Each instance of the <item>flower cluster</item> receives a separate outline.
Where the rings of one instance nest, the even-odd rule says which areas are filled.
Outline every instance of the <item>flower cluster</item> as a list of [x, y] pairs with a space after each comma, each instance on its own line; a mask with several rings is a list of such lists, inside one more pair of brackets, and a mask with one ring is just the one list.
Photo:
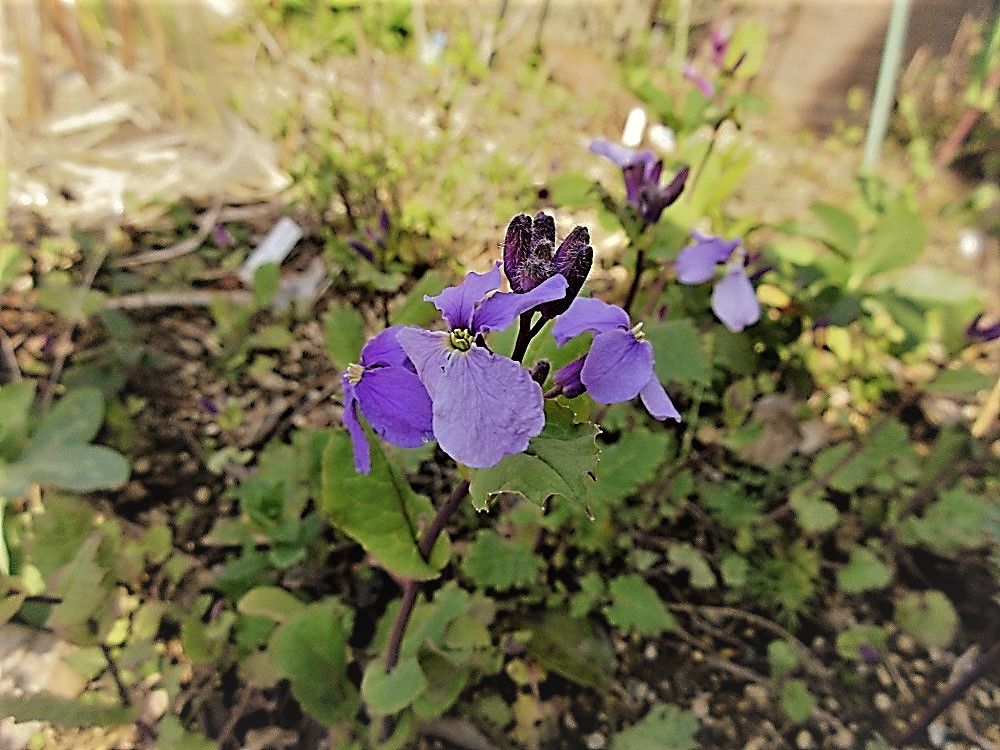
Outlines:
[[[363, 347], [359, 364], [351, 364], [342, 375], [345, 425], [352, 439], [356, 470], [367, 473], [372, 466], [362, 416], [380, 438], [400, 447], [416, 447], [433, 438], [457, 462], [476, 469], [493, 466], [507, 455], [523, 452], [544, 427], [543, 393], [540, 385], [520, 362], [490, 350], [485, 334], [506, 329], [521, 316], [557, 319], [552, 330], [558, 346], [587, 331], [596, 333], [589, 353], [555, 374], [556, 392], [571, 398], [587, 391], [598, 404], [623, 402], [639, 396], [655, 419], [681, 419], [653, 371], [653, 349], [622, 309], [595, 299], [577, 297], [592, 264], [593, 254], [586, 228], [577, 226], [556, 249], [554, 221], [543, 213], [533, 218], [520, 214], [509, 223], [502, 260], [485, 273], [469, 272], [462, 283], [427, 298], [441, 313], [447, 330], [395, 326], [382, 331]], [[500, 291], [502, 264], [512, 291]]]
[[678, 199], [683, 190], [689, 175], [689, 167], [683, 166], [666, 185], [659, 185], [664, 163], [648, 150], [636, 152], [618, 144], [602, 139], [596, 139], [588, 146], [592, 152], [607, 158], [622, 169], [626, 192], [626, 201], [634, 210], [644, 225], [655, 224], [660, 218], [664, 210]]
[[731, 332], [738, 332], [758, 321], [760, 316], [760, 307], [753, 286], [745, 270], [746, 254], [739, 239], [731, 240], [704, 234], [696, 230], [691, 233], [694, 241], [680, 252], [675, 262], [678, 280], [684, 284], [700, 284], [714, 278], [717, 265], [725, 264], [725, 274], [714, 283], [711, 305], [714, 313]]

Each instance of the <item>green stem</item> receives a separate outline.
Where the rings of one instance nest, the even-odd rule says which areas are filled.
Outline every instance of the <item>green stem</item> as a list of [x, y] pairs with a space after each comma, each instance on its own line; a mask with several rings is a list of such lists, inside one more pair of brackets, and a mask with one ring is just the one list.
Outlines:
[[683, 69], [687, 61], [690, 24], [691, 0], [677, 0], [677, 14], [674, 29], [673, 62], [675, 70], [679, 71]]
[[541, 329], [544, 325], [546, 319], [542, 318], [533, 327], [530, 322], [535, 312], [529, 311], [520, 315], [519, 319], [518, 332], [511, 358], [517, 362], [522, 362], [531, 340]]
[[641, 276], [644, 270], [645, 256], [645, 249], [638, 249], [636, 256], [635, 267], [631, 283], [624, 302], [623, 307], [626, 313], [629, 313], [637, 295]]
[[870, 116], [863, 153], [862, 168], [871, 171], [876, 166], [885, 137], [894, 97], [897, 76], [906, 35], [912, 0], [894, 0], [890, 16], [881, 62], [872, 109]]

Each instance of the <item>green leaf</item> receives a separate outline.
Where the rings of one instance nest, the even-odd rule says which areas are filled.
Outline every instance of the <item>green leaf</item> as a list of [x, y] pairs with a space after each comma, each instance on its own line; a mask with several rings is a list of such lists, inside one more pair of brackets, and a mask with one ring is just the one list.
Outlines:
[[673, 544], [668, 551], [668, 558], [673, 569], [684, 569], [688, 571], [691, 585], [696, 588], [702, 589], [713, 588], [717, 583], [715, 575], [702, 554], [688, 542], [677, 544]]
[[260, 586], [249, 591], [237, 602], [237, 610], [244, 615], [264, 617], [279, 623], [284, 623], [304, 610], [306, 606], [293, 595], [284, 589], [272, 586]]
[[609, 584], [611, 603], [603, 608], [603, 612], [611, 623], [627, 631], [633, 630], [641, 634], [653, 636], [672, 629], [676, 626], [676, 621], [654, 589], [637, 573], [616, 577]]
[[485, 510], [496, 497], [506, 494], [519, 495], [541, 506], [551, 497], [561, 496], [589, 511], [588, 495], [599, 452], [595, 440], [599, 430], [593, 424], [575, 424], [571, 410], [550, 401], [545, 404], [546, 424], [541, 434], [530, 442], [526, 453], [508, 456], [493, 467], [474, 471], [470, 490], [475, 508]]
[[858, 625], [838, 634], [836, 640], [836, 648], [839, 655], [846, 659], [859, 660], [863, 658], [861, 651], [862, 647], [869, 647], [881, 652], [885, 647], [889, 635], [883, 627], [868, 625]]
[[27, 434], [30, 410], [35, 398], [35, 383], [29, 379], [0, 386], [0, 460], [15, 458]]
[[344, 431], [333, 434], [324, 451], [322, 461], [322, 489], [321, 506], [334, 525], [360, 543], [379, 563], [396, 575], [424, 580], [434, 578], [447, 561], [449, 554], [449, 543], [443, 535], [435, 545], [429, 565], [420, 555], [416, 530], [429, 521], [434, 512], [430, 500], [415, 494], [406, 481], [386, 459], [379, 441], [368, 435], [371, 455], [371, 473], [367, 475], [356, 473], [350, 439]]
[[772, 678], [780, 679], [790, 672], [798, 664], [799, 658], [797, 653], [793, 647], [785, 640], [778, 639], [770, 642], [768, 646], [768, 660]]
[[427, 689], [427, 682], [419, 663], [415, 657], [402, 658], [391, 672], [386, 673], [384, 660], [380, 659], [374, 660], [368, 664], [361, 682], [361, 691], [366, 705], [372, 713], [382, 716], [397, 713], [413, 703]]
[[849, 562], [837, 572], [838, 587], [844, 592], [857, 593], [885, 588], [891, 580], [891, 571], [872, 551], [865, 547], [856, 547], [851, 553]]
[[324, 341], [327, 353], [334, 365], [342, 369], [352, 362], [357, 362], [360, 357], [360, 351], [364, 343], [364, 321], [360, 313], [353, 306], [335, 302], [330, 305], [323, 317]]
[[782, 708], [791, 721], [797, 724], [801, 724], [809, 718], [814, 706], [814, 698], [803, 681], [797, 679], [787, 680], [782, 689], [781, 700]]
[[725, 585], [731, 588], [739, 588], [744, 586], [748, 580], [749, 564], [745, 557], [735, 553], [729, 553], [722, 558], [720, 565], [720, 570], [723, 581]]
[[699, 728], [699, 722], [692, 712], [684, 711], [671, 704], [658, 704], [653, 706], [644, 718], [630, 728], [615, 733], [611, 740], [610, 750], [692, 750], [696, 747], [695, 736]]
[[595, 504], [613, 505], [634, 494], [641, 487], [654, 479], [660, 467], [668, 457], [668, 449], [671, 443], [670, 435], [663, 432], [653, 432], [643, 427], [625, 432], [616, 443], [601, 446], [601, 458], [596, 470], [597, 481], [591, 489], [591, 498]]
[[426, 688], [413, 703], [414, 712], [421, 718], [426, 720], [438, 717], [447, 711], [456, 701], [472, 675], [471, 666], [457, 667], [453, 661], [428, 649], [421, 653], [419, 658], [421, 671], [426, 679]]
[[860, 232], [856, 221], [850, 213], [835, 205], [823, 202], [816, 202], [810, 206], [810, 210], [814, 213], [823, 225], [822, 239], [828, 245], [843, 256], [849, 257], [853, 255], [860, 241]]
[[857, 289], [864, 280], [884, 272], [908, 266], [921, 255], [926, 240], [925, 231], [919, 217], [899, 202], [880, 218], [866, 246], [856, 257], [852, 264], [851, 277], [848, 283], [848, 288]]
[[929, 505], [922, 517], [906, 517], [900, 524], [901, 535], [911, 544], [923, 543], [941, 552], [949, 553], [962, 549], [975, 548], [983, 543], [986, 527], [986, 516], [989, 505], [984, 499], [971, 494], [961, 488], [955, 488], [941, 493], [939, 499]]
[[792, 493], [789, 503], [795, 512], [797, 520], [802, 529], [810, 533], [819, 533], [827, 531], [835, 526], [839, 517], [839, 512], [834, 504], [820, 498], [819, 493], [803, 491], [797, 487]]
[[87, 694], [75, 699], [66, 699], [43, 693], [17, 696], [6, 694], [0, 698], [0, 712], [5, 716], [11, 716], [17, 722], [39, 721], [66, 727], [82, 727], [123, 725], [135, 721], [136, 711], [134, 707], [124, 707], [117, 701], [109, 701], [92, 694]]
[[981, 303], [983, 296], [982, 288], [976, 280], [943, 268], [920, 265], [916, 265], [903, 269], [876, 285], [871, 286], [875, 289], [889, 288], [900, 296], [925, 304], [936, 305], [959, 305], [967, 303]]
[[111, 585], [106, 578], [106, 572], [95, 560], [102, 538], [100, 531], [95, 531], [88, 536], [69, 563], [52, 576], [49, 582], [51, 594], [61, 600], [52, 607], [45, 625], [58, 632], [75, 633], [105, 601]]
[[18, 246], [13, 244], [4, 244], [0, 246], [0, 293], [4, 292], [24, 269], [29, 259], [27, 254]]
[[6, 472], [0, 472], [0, 491], [16, 495], [24, 494], [30, 485], [36, 483], [42, 485], [75, 492], [89, 492], [100, 489], [119, 487], [127, 481], [129, 474], [129, 464], [122, 455], [106, 446], [78, 445], [47, 446], [44, 450], [26, 453], [20, 462], [6, 467]]
[[535, 582], [542, 567], [542, 560], [526, 545], [516, 541], [503, 539], [495, 532], [487, 528], [478, 532], [475, 540], [470, 547], [462, 564], [462, 570], [480, 586], [504, 590], [520, 586], [527, 586]]
[[925, 386], [925, 390], [932, 393], [974, 393], [991, 387], [995, 381], [994, 377], [968, 367], [960, 367], [955, 369], [942, 370], [937, 377]]
[[251, 284], [252, 293], [255, 303], [259, 306], [265, 306], [273, 300], [279, 288], [281, 274], [279, 264], [272, 262], [267, 262], [254, 269]]
[[851, 457], [847, 457], [855, 448], [850, 442], [844, 442], [825, 449], [818, 454], [812, 464], [811, 471], [817, 479], [821, 478], [825, 479], [827, 486], [840, 492], [851, 493], [864, 484], [868, 478], [867, 470], [863, 458], [859, 453]]
[[955, 635], [959, 623], [957, 614], [949, 599], [941, 591], [930, 590], [919, 592], [909, 592], [900, 597], [896, 604], [895, 618], [898, 625], [926, 647], [945, 647], [951, 642]]
[[326, 601], [308, 607], [277, 627], [271, 637], [268, 648], [277, 673], [290, 680], [292, 692], [303, 708], [324, 724], [332, 725], [352, 716], [357, 709], [358, 696], [346, 673], [348, 645], [348, 638], [352, 628], [353, 613], [337, 601]]
[[41, 419], [33, 433], [28, 452], [38, 450], [51, 445], [64, 445], [72, 443], [88, 443], [96, 436], [103, 422], [104, 412], [104, 399], [99, 389], [92, 387], [84, 387], [70, 391], [52, 406]]
[[424, 300], [424, 296], [434, 296], [438, 294], [444, 289], [448, 282], [447, 278], [442, 274], [436, 271], [429, 271], [420, 279], [410, 291], [392, 316], [392, 320], [395, 325], [428, 326], [439, 318], [440, 313], [434, 306]]
[[593, 181], [584, 174], [570, 171], [564, 171], [556, 174], [549, 180], [548, 185], [551, 203], [569, 208], [579, 207], [588, 205], [594, 200], [591, 194], [593, 187]]
[[528, 652], [547, 670], [585, 687], [596, 688], [606, 684], [615, 671], [615, 654], [609, 640], [585, 618], [574, 618], [562, 611], [548, 610], [539, 622], [530, 625], [531, 637], [526, 646]]
[[653, 347], [655, 358], [655, 371], [658, 378], [665, 383], [676, 382], [683, 384], [696, 384], [707, 385], [711, 379], [711, 370], [702, 345], [703, 338], [698, 332], [692, 319], [678, 319], [649, 324], [644, 330], [647, 338]]

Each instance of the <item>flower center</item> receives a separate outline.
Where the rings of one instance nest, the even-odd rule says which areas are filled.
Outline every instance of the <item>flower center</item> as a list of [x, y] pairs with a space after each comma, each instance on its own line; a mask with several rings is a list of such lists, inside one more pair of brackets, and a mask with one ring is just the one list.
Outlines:
[[450, 345], [456, 350], [465, 352], [470, 350], [474, 341], [474, 337], [468, 329], [457, 329], [450, 332]]
[[641, 341], [645, 339], [645, 334], [642, 330], [644, 324], [641, 320], [632, 328], [630, 330], [636, 341]]
[[357, 385], [360, 381], [366, 368], [358, 364], [352, 363], [347, 366], [346, 373], [347, 380], [353, 385]]

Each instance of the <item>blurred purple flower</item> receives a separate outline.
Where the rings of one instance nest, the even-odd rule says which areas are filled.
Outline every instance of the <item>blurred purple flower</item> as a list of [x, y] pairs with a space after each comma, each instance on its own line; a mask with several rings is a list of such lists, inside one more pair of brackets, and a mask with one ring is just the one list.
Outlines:
[[742, 249], [740, 240], [726, 240], [722, 238], [703, 234], [695, 230], [692, 234], [694, 242], [682, 250], [675, 262], [678, 279], [683, 284], [701, 284], [714, 277], [717, 264], [728, 264], [724, 276], [716, 281], [712, 292], [711, 305], [714, 313], [731, 332], [739, 332], [758, 321], [760, 316], [760, 307], [752, 284], [745, 271], [745, 254]]
[[672, 419], [680, 422], [681, 417], [653, 371], [654, 360], [652, 347], [642, 332], [642, 323], [632, 326], [628, 314], [621, 308], [594, 298], [579, 298], [555, 322], [552, 332], [558, 346], [562, 346], [572, 338], [589, 331], [595, 334], [589, 353], [561, 368], [554, 376], [554, 380], [570, 398], [586, 390], [595, 402], [605, 404], [624, 402], [639, 396], [648, 412], [658, 420]]
[[232, 247], [235, 243], [235, 240], [224, 224], [215, 224], [212, 229], [212, 233], [213, 241], [217, 247], [224, 248]]
[[539, 434], [544, 424], [542, 389], [520, 364], [487, 348], [481, 335], [509, 327], [519, 315], [544, 303], [564, 298], [568, 284], [562, 275], [551, 276], [523, 294], [499, 292], [501, 277], [498, 261], [488, 273], [469, 273], [459, 286], [446, 288], [440, 295], [424, 298], [436, 306], [448, 323], [448, 331], [433, 332], [410, 327], [398, 331], [397, 340], [414, 365], [417, 374], [431, 399], [433, 433], [442, 449], [458, 462], [477, 469], [493, 466], [506, 455], [520, 453], [527, 448], [529, 440]]
[[996, 340], [1000, 337], [1000, 320], [991, 325], [980, 325], [985, 315], [981, 312], [968, 326], [965, 333], [966, 337], [971, 341], [979, 343], [985, 343]]
[[880, 655], [877, 649], [870, 645], [866, 644], [863, 644], [858, 647], [858, 653], [861, 659], [868, 663], [875, 663], [880, 661]]
[[682, 167], [666, 185], [659, 185], [664, 163], [648, 150], [635, 152], [618, 144], [602, 139], [596, 139], [591, 142], [589, 147], [592, 152], [607, 158], [622, 169], [626, 191], [626, 200], [646, 225], [654, 224], [658, 221], [665, 209], [679, 198], [683, 190], [690, 171], [688, 166]]
[[567, 280], [568, 286], [564, 298], [543, 304], [538, 308], [544, 318], [551, 319], [565, 311], [579, 292], [592, 266], [593, 256], [588, 230], [582, 226], [576, 226], [555, 250], [555, 226], [553, 218], [543, 213], [538, 213], [534, 219], [524, 214], [516, 215], [508, 226], [503, 246], [503, 261], [504, 271], [514, 292], [522, 294], [530, 291], [547, 279], [560, 274]]
[[716, 91], [714, 84], [699, 72], [690, 62], [683, 70], [683, 77], [695, 85], [696, 88], [707, 98], [714, 98]]
[[343, 421], [351, 437], [356, 471], [367, 474], [371, 468], [369, 444], [359, 419], [359, 411], [369, 422], [376, 434], [392, 444], [402, 447], [416, 447], [433, 438], [431, 401], [412, 364], [396, 338], [403, 329], [397, 325], [386, 329], [368, 341], [361, 351], [360, 364], [351, 364], [341, 376], [344, 402]]
[[719, 68], [723, 66], [726, 54], [728, 50], [731, 38], [731, 34], [728, 28], [712, 25], [709, 37], [712, 50], [712, 60], [715, 66]]

